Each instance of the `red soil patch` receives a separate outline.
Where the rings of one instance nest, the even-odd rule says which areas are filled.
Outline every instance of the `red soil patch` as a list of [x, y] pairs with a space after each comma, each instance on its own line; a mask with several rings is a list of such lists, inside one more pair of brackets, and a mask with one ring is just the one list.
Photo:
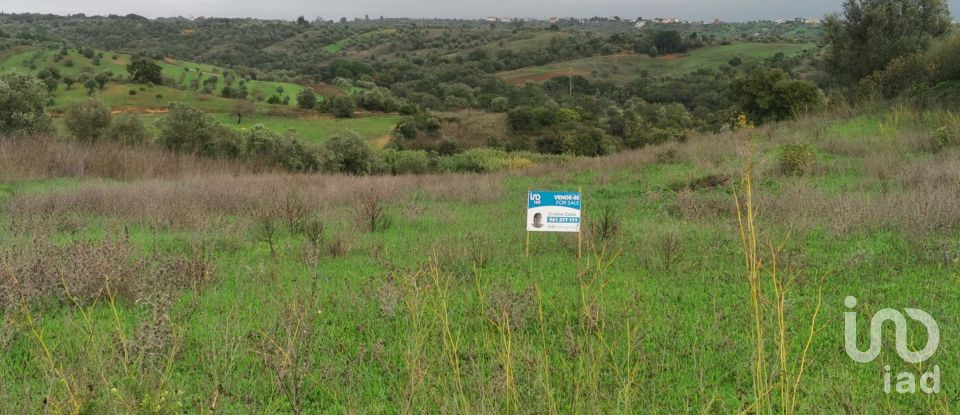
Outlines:
[[666, 55], [658, 56], [656, 59], [664, 61], [671, 61], [678, 60], [680, 57], [675, 54], [670, 54]]

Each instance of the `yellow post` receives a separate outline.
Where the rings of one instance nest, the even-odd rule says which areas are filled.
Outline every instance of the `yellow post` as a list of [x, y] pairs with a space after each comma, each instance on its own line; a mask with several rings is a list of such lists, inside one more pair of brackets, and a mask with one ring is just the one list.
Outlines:
[[530, 231], [526, 231], [526, 241], [525, 256], [528, 257], [529, 257], [530, 236]]

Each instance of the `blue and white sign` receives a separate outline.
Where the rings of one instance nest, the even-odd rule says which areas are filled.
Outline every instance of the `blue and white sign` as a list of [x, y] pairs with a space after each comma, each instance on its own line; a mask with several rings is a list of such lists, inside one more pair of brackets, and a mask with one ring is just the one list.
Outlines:
[[574, 192], [530, 191], [528, 195], [527, 226], [527, 231], [538, 232], [579, 232], [581, 215], [581, 193]]

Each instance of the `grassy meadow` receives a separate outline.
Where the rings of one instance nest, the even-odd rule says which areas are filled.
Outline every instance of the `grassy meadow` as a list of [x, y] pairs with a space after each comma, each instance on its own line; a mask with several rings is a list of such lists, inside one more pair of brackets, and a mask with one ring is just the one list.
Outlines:
[[[0, 413], [645, 413], [756, 413], [756, 389], [765, 408], [778, 413], [951, 413], [957, 402], [960, 356], [956, 335], [960, 271], [960, 148], [941, 137], [960, 134], [960, 121], [954, 113], [894, 108], [832, 110], [830, 115], [711, 135], [595, 159], [585, 158], [493, 174], [366, 177], [253, 173], [246, 165], [101, 144], [84, 146], [40, 139], [0, 140], [0, 408]], [[868, 315], [882, 308], [920, 308], [935, 317], [942, 333], [939, 351], [920, 368], [896, 358], [891, 334], [880, 359], [864, 365], [851, 360], [843, 349], [843, 301], [848, 294], [858, 298], [862, 340]], [[528, 238], [522, 227], [527, 189], [573, 190], [583, 188], [585, 222], [580, 259], [577, 235], [535, 234]], [[917, 374], [939, 364], [944, 389], [938, 394], [885, 394], [883, 388], [884, 365]], [[741, 225], [757, 237], [757, 248], [742, 245]], [[926, 334], [910, 329], [911, 344], [923, 343]]]

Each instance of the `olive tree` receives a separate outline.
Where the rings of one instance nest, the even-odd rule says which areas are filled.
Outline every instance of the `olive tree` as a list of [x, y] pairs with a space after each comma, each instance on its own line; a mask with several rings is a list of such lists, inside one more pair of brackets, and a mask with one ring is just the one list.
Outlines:
[[842, 81], [855, 81], [882, 69], [895, 58], [905, 55], [924, 51], [934, 38], [942, 36], [950, 29], [950, 14], [945, 0], [846, 0], [843, 6], [843, 13], [828, 16], [824, 24], [826, 49], [824, 60], [827, 70]]
[[43, 132], [49, 131], [51, 127], [50, 121], [44, 111], [44, 106], [49, 98], [47, 87], [39, 80], [31, 76], [11, 72], [0, 76], [0, 135]]
[[67, 109], [64, 114], [64, 120], [67, 127], [71, 133], [78, 141], [87, 142], [93, 142], [99, 140], [104, 134], [109, 127], [111, 122], [111, 110], [98, 99], [94, 98], [89, 99], [72, 103]]

